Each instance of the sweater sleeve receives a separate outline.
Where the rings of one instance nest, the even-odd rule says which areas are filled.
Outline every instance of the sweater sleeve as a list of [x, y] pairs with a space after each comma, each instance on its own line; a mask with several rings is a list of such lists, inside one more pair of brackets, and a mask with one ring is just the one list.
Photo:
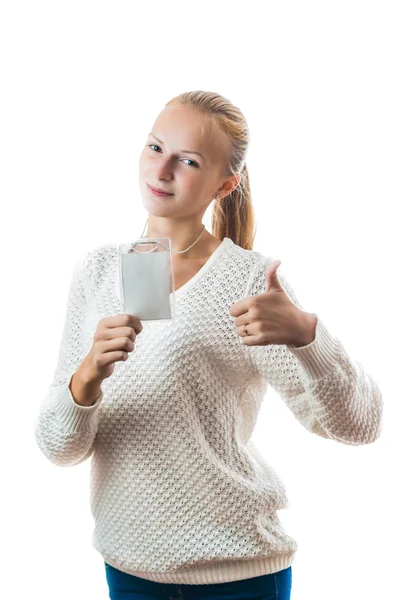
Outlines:
[[69, 387], [71, 379], [84, 358], [82, 343], [85, 320], [85, 258], [81, 257], [74, 265], [67, 302], [67, 308], [56, 368], [50, 385], [45, 394], [37, 414], [34, 429], [36, 442], [47, 459], [59, 466], [71, 466], [81, 463], [91, 455], [98, 425], [98, 412], [100, 403], [103, 397], [103, 392], [93, 405], [88, 407], [82, 406], [75, 402]]
[[[307, 430], [322, 437], [335, 440], [344, 444], [359, 445], [372, 443], [380, 436], [382, 425], [383, 402], [381, 393], [375, 380], [366, 372], [361, 364], [349, 356], [341, 341], [329, 332], [318, 315], [311, 312], [317, 319], [315, 338], [309, 345], [298, 347], [287, 345], [248, 346], [241, 341], [241, 346], [250, 363], [284, 401], [297, 419]], [[259, 294], [266, 290], [265, 268], [272, 262], [273, 257], [264, 257], [253, 266], [245, 291], [244, 298]], [[290, 299], [299, 309], [303, 310], [291, 286], [282, 274], [281, 265], [277, 271], [278, 278]]]

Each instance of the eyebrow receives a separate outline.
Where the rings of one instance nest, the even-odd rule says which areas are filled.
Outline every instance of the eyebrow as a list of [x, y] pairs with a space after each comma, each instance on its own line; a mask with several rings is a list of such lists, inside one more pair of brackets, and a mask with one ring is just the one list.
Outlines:
[[[195, 151], [189, 150], [181, 150], [181, 152], [190, 154], [194, 154], [198, 155], [204, 159], [206, 161], [207, 159], [200, 153]], [[159, 139], [152, 133], [147, 134], [150, 135], [152, 135], [159, 143], [163, 144], [163, 142]]]

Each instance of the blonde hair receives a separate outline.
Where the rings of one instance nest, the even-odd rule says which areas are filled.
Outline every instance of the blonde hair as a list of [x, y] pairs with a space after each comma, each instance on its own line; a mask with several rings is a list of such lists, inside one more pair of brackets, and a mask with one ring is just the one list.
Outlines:
[[233, 191], [221, 199], [215, 200], [211, 219], [213, 235], [221, 240], [225, 237], [231, 238], [233, 242], [245, 249], [252, 250], [255, 236], [255, 217], [252, 203], [248, 170], [245, 161], [249, 145], [249, 130], [247, 122], [242, 112], [227, 99], [216, 93], [198, 90], [182, 93], [170, 100], [165, 106], [177, 103], [199, 110], [205, 117], [202, 132], [203, 136], [206, 128], [209, 135], [213, 125], [217, 125], [228, 137], [230, 141], [230, 149], [227, 154], [224, 172], [227, 177], [236, 174], [241, 174], [241, 181]]

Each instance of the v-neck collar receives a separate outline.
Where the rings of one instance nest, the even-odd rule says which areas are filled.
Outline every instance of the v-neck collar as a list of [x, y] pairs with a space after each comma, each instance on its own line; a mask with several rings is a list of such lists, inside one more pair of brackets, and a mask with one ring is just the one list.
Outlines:
[[[182, 295], [181, 294], [185, 292], [198, 282], [206, 273], [216, 261], [228, 246], [234, 244], [230, 237], [225, 237], [219, 245], [210, 256], [195, 275], [191, 277], [188, 281], [175, 291], [175, 299]], [[170, 296], [171, 298], [172, 294], [171, 292]]]
[[[233, 245], [235, 243], [229, 237], [225, 237], [196, 274], [177, 290], [174, 291], [175, 299], [177, 299], [197, 283], [207, 272], [222, 254], [226, 248]], [[117, 267], [115, 283], [115, 293], [121, 302], [120, 285], [120, 277], [118, 259], [117, 262]], [[172, 298], [172, 292], [169, 297]]]

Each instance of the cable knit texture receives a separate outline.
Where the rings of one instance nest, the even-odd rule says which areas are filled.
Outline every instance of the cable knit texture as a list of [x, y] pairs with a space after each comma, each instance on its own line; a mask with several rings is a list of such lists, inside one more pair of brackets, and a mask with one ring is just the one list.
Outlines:
[[[107, 563], [124, 572], [155, 581], [180, 584], [208, 584], [240, 580], [282, 570], [292, 564], [298, 545], [285, 530], [276, 512], [288, 506], [285, 485], [251, 440], [263, 397], [269, 385], [278, 393], [300, 424], [310, 432], [327, 439], [351, 445], [370, 444], [380, 436], [383, 405], [380, 390], [371, 376], [347, 353], [340, 340], [330, 334], [318, 316], [314, 340], [309, 345], [298, 348], [287, 345], [247, 346], [237, 334], [229, 309], [233, 303], [266, 290], [265, 269], [274, 258], [242, 248], [226, 237], [195, 276], [175, 292], [177, 316], [175, 320], [145, 321], [127, 361], [116, 361], [114, 373], [102, 382], [102, 394], [93, 406], [83, 408], [74, 401], [69, 386], [72, 376], [90, 349], [99, 319], [123, 313], [118, 274], [118, 244], [104, 244], [93, 249], [76, 262], [71, 281], [63, 333], [54, 376], [38, 410], [35, 428], [36, 442], [47, 459], [56, 465], [70, 467], [91, 458], [90, 498], [95, 525], [91, 543]], [[303, 310], [280, 268], [276, 273], [284, 289], [296, 306]]]

